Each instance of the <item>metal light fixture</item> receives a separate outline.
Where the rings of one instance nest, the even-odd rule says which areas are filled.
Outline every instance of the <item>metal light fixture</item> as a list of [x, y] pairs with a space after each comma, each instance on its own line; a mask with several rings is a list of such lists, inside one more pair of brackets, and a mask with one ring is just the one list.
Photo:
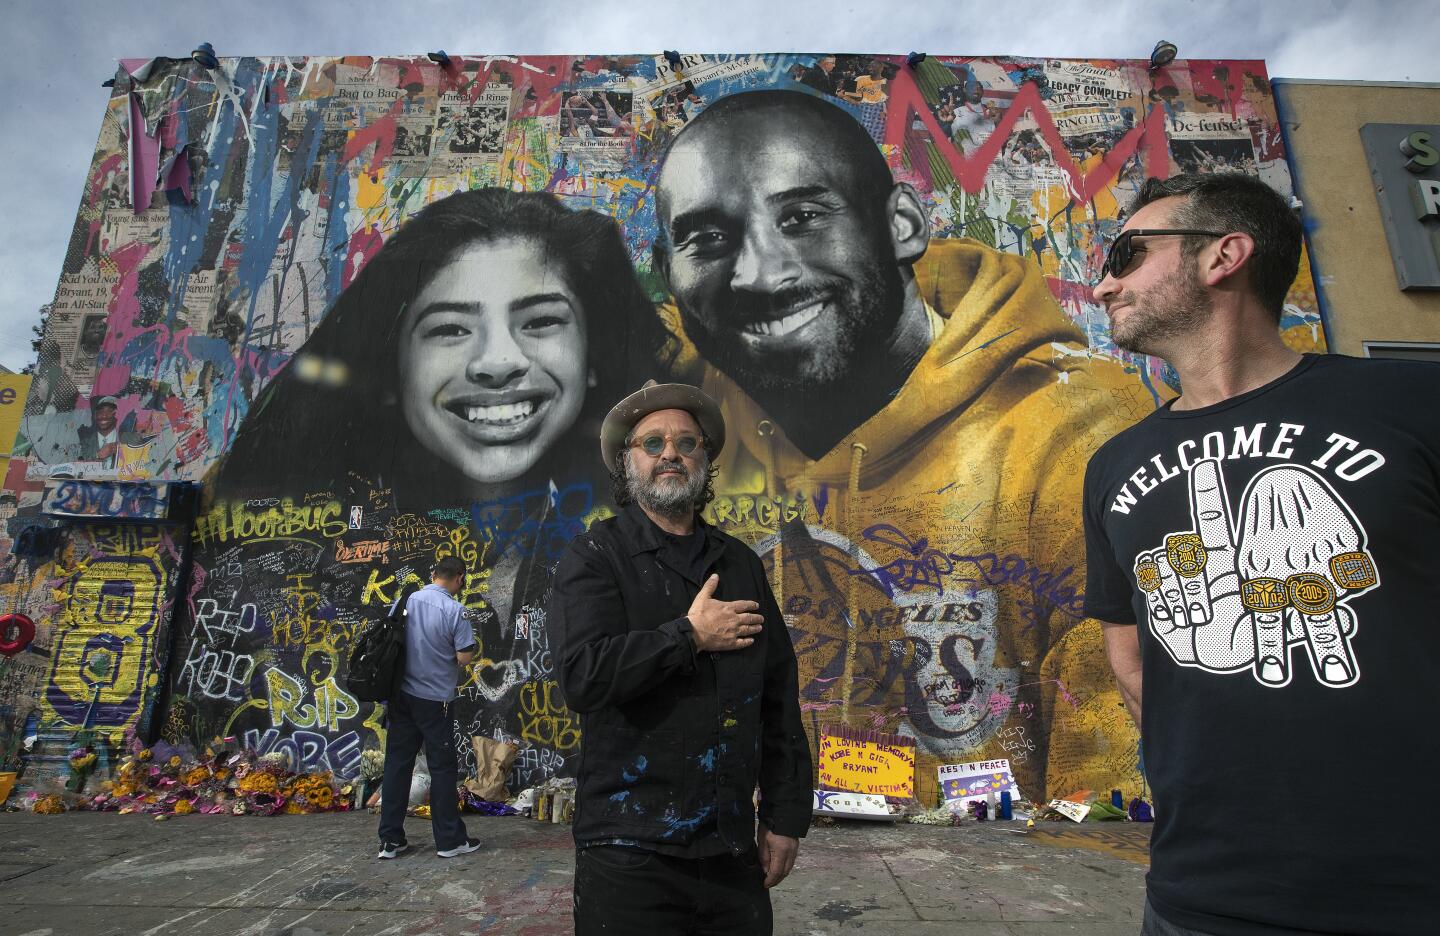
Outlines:
[[433, 62], [439, 65], [443, 68], [449, 67], [451, 63], [451, 58], [443, 49], [433, 52], [427, 53], [427, 57]]
[[663, 56], [672, 68], [677, 69], [681, 68], [682, 64], [682, 59], [680, 55], [677, 51], [669, 50], [664, 50]]
[[927, 57], [927, 53], [916, 52], [912, 52], [908, 54], [906, 61], [909, 68], [913, 69], [925, 61]]
[[1170, 64], [1177, 56], [1178, 50], [1175, 44], [1163, 39], [1157, 42], [1149, 57], [1149, 69], [1152, 73]]

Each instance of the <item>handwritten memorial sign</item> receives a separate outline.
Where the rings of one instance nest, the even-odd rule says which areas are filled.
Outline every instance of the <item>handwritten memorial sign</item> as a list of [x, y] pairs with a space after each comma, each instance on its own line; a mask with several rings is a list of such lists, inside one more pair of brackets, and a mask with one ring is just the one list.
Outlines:
[[883, 796], [869, 794], [826, 790], [813, 790], [814, 799], [813, 814], [879, 821], [897, 821], [899, 806], [894, 807], [894, 812]]
[[903, 736], [860, 731], [843, 726], [833, 726], [823, 730], [819, 750], [819, 784], [826, 788], [904, 798], [914, 797], [915, 740]]
[[1075, 822], [1083, 822], [1091, 809], [1087, 804], [1061, 799], [1053, 799], [1047, 805]]
[[971, 803], [977, 801], [985, 801], [992, 793], [997, 800], [1002, 792], [1009, 792], [1013, 800], [1022, 799], [1020, 791], [1013, 777], [1009, 759], [992, 760], [951, 765], [943, 765], [938, 768], [938, 776], [945, 802], [953, 813], [960, 814], [966, 811]]

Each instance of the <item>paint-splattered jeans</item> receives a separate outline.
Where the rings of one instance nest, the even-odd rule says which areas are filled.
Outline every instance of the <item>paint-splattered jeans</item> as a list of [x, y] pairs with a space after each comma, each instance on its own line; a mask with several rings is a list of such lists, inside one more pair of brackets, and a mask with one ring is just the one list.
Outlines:
[[599, 845], [577, 850], [574, 890], [575, 936], [635, 936], [772, 936], [772, 911], [768, 891], [763, 887], [764, 873], [754, 852], [737, 858], [727, 854], [689, 860], [625, 846]]

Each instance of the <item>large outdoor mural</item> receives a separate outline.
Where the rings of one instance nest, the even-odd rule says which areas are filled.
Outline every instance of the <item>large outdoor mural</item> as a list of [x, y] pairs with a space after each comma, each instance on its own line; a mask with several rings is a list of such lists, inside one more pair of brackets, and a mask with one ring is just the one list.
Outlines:
[[[260, 751], [284, 751], [296, 767], [354, 776], [361, 752], [382, 742], [382, 712], [344, 691], [345, 658], [357, 633], [446, 555], [470, 569], [463, 595], [482, 649], [460, 686], [458, 748], [472, 759], [472, 734], [519, 742], [512, 789], [573, 771], [584, 739], [557, 686], [544, 609], [548, 571], [569, 537], [614, 509], [597, 443], [599, 420], [615, 400], [650, 377], [697, 382], [723, 402], [730, 433], [708, 518], [762, 554], [800, 657], [802, 706], [812, 731], [837, 723], [916, 738], [922, 791], [934, 792], [936, 764], [1007, 757], [1030, 798], [1137, 784], [1137, 739], [1106, 668], [1098, 624], [1082, 619], [1081, 476], [1091, 451], [1176, 392], [1164, 365], [1116, 350], [1091, 290], [1123, 206], [1147, 176], [1186, 170], [1254, 172], [1288, 195], [1290, 178], [1263, 63], [1182, 60], [1153, 72], [1140, 61], [829, 55], [482, 58], [431, 56], [124, 62], [117, 73], [6, 482], [12, 532], [38, 511], [48, 477], [203, 481], [183, 578], [161, 529], [108, 554], [91, 534], [82, 560], [13, 551], [5, 560], [0, 610], [27, 607], [51, 618], [26, 653], [0, 663], [0, 707], [11, 730], [29, 712], [131, 725], [143, 709], [145, 673], [167, 681], [168, 700], [156, 723], [173, 739], [235, 735]], [[1294, 348], [1325, 347], [1306, 263], [1281, 323]], [[103, 672], [86, 630], [114, 616], [128, 635]], [[177, 639], [167, 664], [157, 651], [172, 602]]]

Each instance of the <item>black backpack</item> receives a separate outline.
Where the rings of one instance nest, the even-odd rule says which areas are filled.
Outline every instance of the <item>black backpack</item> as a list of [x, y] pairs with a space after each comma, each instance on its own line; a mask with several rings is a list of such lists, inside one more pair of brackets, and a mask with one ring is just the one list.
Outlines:
[[345, 687], [359, 702], [388, 702], [398, 690], [404, 674], [406, 657], [405, 622], [406, 606], [414, 589], [406, 589], [391, 607], [386, 617], [373, 624], [359, 636], [351, 652]]

